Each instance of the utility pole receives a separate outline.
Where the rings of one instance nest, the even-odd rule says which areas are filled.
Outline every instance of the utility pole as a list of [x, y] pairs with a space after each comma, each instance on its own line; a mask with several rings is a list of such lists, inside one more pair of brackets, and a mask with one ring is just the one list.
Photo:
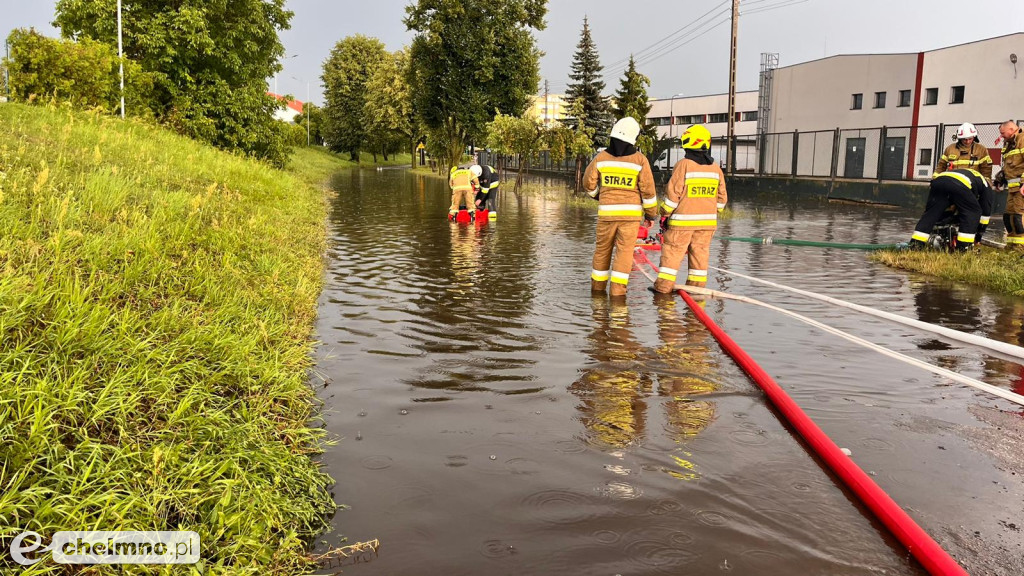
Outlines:
[[[10, 78], [9, 65], [5, 65], [3, 70], [4, 74], [4, 83], [6, 95], [6, 101], [9, 102], [11, 101], [11, 95]], [[9, 43], [5, 39], [5, 57], [8, 63], [10, 60]]]
[[310, 127], [311, 129], [310, 120], [311, 103], [310, 100], [310, 84], [311, 83], [307, 82], [307, 100], [305, 105], [307, 113], [307, 147], [311, 146], [310, 133]]
[[117, 7], [118, 41], [119, 64], [120, 72], [121, 114], [122, 121], [126, 117], [125, 108], [124, 83], [124, 68], [123, 63], [124, 59], [123, 50], [122, 13], [122, 4], [121, 0], [117, 0]]
[[550, 128], [549, 107], [549, 83], [546, 78], [544, 83], [545, 87], [545, 94], [544, 117], [544, 122], [545, 128]]
[[732, 0], [732, 22], [730, 64], [729, 97], [728, 124], [727, 145], [727, 157], [726, 172], [733, 173], [735, 169], [735, 162], [734, 141], [735, 137], [736, 87], [737, 38], [738, 34], [739, 0]]

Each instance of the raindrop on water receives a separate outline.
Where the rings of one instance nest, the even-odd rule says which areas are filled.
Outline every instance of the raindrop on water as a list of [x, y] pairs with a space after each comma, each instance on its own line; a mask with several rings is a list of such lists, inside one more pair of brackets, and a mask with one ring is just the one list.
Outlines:
[[358, 414], [359, 417], [364, 417], [368, 414], [367, 413], [364, 409], [364, 411], [360, 411]]
[[404, 409], [400, 410], [400, 415], [406, 415], [410, 412], [408, 410]]
[[496, 460], [496, 455], [490, 455], [490, 460]]
[[357, 431], [355, 438], [355, 440], [359, 441], [363, 439], [361, 432]]

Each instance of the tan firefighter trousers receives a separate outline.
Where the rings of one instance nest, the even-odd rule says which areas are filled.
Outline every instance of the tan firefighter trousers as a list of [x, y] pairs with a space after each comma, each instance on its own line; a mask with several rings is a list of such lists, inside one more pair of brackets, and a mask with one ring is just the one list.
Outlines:
[[668, 293], [672, 291], [678, 274], [678, 270], [684, 256], [688, 255], [688, 267], [686, 285], [704, 287], [707, 280], [710, 245], [715, 230], [686, 230], [678, 228], [670, 228], [664, 237], [659, 273], [655, 286], [656, 291], [660, 293]]
[[[626, 294], [629, 277], [633, 264], [633, 253], [640, 224], [639, 220], [621, 221], [613, 221], [597, 220], [596, 241], [592, 270], [592, 291], [602, 292], [606, 289], [609, 279], [612, 283], [610, 291], [611, 296], [622, 296]], [[612, 262], [613, 248], [615, 254]]]

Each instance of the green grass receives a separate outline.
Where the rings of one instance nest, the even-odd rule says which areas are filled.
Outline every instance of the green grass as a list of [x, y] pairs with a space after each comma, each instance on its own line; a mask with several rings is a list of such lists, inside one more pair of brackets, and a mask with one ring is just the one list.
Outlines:
[[382, 156], [378, 155], [376, 164], [371, 153], [361, 152], [359, 163], [351, 161], [348, 154], [336, 154], [323, 147], [316, 146], [312, 147], [298, 147], [294, 149], [288, 166], [288, 170], [299, 175], [309, 175], [316, 179], [320, 179], [323, 174], [343, 169], [373, 166], [410, 166], [410, 153], [389, 156], [388, 160], [384, 161]]
[[892, 267], [984, 287], [1011, 295], [1024, 296], [1024, 262], [1020, 254], [982, 247], [980, 251], [962, 255], [944, 253], [932, 251], [913, 252], [909, 251], [880, 251], [872, 253], [871, 258]]
[[[0, 548], [7, 549], [12, 536], [26, 529], [49, 535], [58, 530], [195, 530], [203, 540], [203, 563], [194, 574], [296, 574], [309, 569], [308, 542], [324, 529], [334, 506], [327, 489], [332, 482], [313, 459], [326, 442], [315, 415], [316, 397], [307, 380], [325, 244], [325, 197], [322, 184], [329, 172], [347, 164], [321, 150], [298, 150], [292, 169], [282, 172], [145, 125], [62, 109], [0, 103], [0, 387]], [[178, 569], [98, 567], [87, 574], [189, 573]], [[69, 573], [47, 559], [21, 573], [33, 575]]]

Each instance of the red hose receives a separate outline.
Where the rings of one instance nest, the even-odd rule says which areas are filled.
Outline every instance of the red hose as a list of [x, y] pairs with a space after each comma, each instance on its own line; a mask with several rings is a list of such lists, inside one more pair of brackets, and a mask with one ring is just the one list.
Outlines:
[[[698, 319], [705, 325], [723, 348], [764, 392], [775, 407], [811, 448], [843, 482], [875, 515], [923, 566], [932, 576], [967, 575], [966, 571], [944, 550], [894, 501], [826, 435], [786, 392], [737, 344], [733, 341], [684, 290], [677, 291]], [[640, 261], [657, 270], [643, 252], [638, 250], [636, 254]]]

